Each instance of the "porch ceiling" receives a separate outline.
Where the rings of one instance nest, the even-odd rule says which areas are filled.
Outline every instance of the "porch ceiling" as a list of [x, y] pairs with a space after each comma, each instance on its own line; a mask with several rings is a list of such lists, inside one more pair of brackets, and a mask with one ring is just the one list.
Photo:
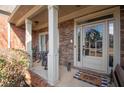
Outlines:
[[17, 21], [28, 12], [29, 12], [30, 9], [34, 7], [34, 5], [27, 6], [25, 5], [20, 5], [22, 6], [17, 6], [15, 10], [13, 12], [10, 17], [10, 22], [14, 24], [16, 24]]
[[[35, 27], [34, 25], [34, 30], [38, 30], [42, 28], [47, 26], [48, 24], [47, 25], [48, 21], [48, 9], [46, 8], [45, 10], [41, 12], [37, 15], [35, 16], [31, 19], [35, 24], [34, 23]], [[59, 8], [59, 19], [64, 16], [76, 11], [84, 8], [89, 7], [85, 5], [78, 6], [74, 5], [60, 5]]]
[[[25, 18], [30, 18], [28, 19], [32, 20], [33, 24], [33, 30], [38, 30], [42, 28], [47, 27], [48, 23], [48, 11], [47, 6], [43, 6], [39, 5], [40, 6], [36, 5], [38, 6], [34, 5], [22, 5], [18, 7], [16, 11], [15, 9], [15, 13], [13, 13], [10, 17], [9, 21], [17, 26], [25, 27], [24, 22]], [[92, 10], [90, 9], [94, 8], [93, 11], [94, 13], [97, 9], [97, 11], [100, 10], [101, 8], [101, 10], [109, 7], [113, 7], [112, 6], [96, 6], [80, 5], [60, 5], [59, 8], [59, 22], [62, 22], [69, 19], [81, 16], [81, 13], [83, 16], [86, 12], [88, 15], [88, 10]], [[77, 15], [78, 16], [73, 16], [73, 15]], [[99, 7], [99, 9], [97, 8]]]

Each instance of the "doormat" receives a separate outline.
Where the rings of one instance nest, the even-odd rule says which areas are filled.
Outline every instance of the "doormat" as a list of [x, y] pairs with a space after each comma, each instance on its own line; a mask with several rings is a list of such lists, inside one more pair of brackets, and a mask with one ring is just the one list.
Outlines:
[[92, 84], [96, 86], [103, 87], [108, 87], [109, 85], [109, 79], [106, 77], [102, 75], [99, 75], [95, 73], [87, 71], [88, 72], [83, 71], [79, 71], [74, 75], [74, 79], [75, 78], [82, 81]]

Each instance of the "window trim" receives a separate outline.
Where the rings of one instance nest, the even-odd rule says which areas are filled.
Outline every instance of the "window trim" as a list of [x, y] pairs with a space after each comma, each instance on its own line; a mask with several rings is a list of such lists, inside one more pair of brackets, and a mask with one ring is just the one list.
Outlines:
[[39, 51], [41, 51], [41, 36], [46, 35], [49, 33], [47, 32], [43, 32], [39, 33]]

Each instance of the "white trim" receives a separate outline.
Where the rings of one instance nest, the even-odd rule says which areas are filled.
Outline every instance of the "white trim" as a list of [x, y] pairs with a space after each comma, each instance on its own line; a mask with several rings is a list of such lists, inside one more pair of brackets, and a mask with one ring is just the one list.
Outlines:
[[[115, 25], [114, 36], [115, 34], [114, 39], [114, 69], [115, 67], [119, 62], [120, 65], [120, 7], [113, 7], [115, 8], [108, 9], [101, 11], [90, 14], [76, 19], [74, 19], [74, 34], [76, 33], [76, 26], [77, 22], [84, 21], [88, 19], [90, 19], [98, 17], [102, 15], [103, 16], [109, 14], [113, 14], [114, 16], [115, 21]], [[75, 58], [74, 57], [75, 61], [74, 59], [74, 64], [78, 63], [76, 61], [76, 56], [74, 56]], [[76, 51], [74, 51], [74, 55], [76, 55]], [[77, 41], [73, 40], [75, 41], [74, 43], [75, 45]], [[76, 38], [75, 34], [74, 37], [75, 35], [74, 39], [76, 39]], [[74, 50], [76, 50], [75, 48]]]
[[[83, 38], [84, 32], [83, 30], [82, 32], [83, 28], [84, 27], [80, 26], [80, 31], [81, 29], [80, 35], [81, 33], [80, 40], [80, 50], [83, 50], [82, 44], [85, 42]], [[80, 61], [81, 65], [80, 63], [81, 66], [79, 67], [83, 67], [83, 54], [82, 56], [83, 52], [84, 51], [80, 51]], [[82, 39], [83, 39], [83, 40], [82, 41]]]
[[77, 54], [76, 53], [77, 49], [77, 45], [76, 34], [76, 30], [77, 26], [75, 25], [77, 25], [75, 21], [74, 24], [74, 41], [73, 39], [74, 43], [74, 49], [73, 47], [74, 51], [74, 65], [76, 68], [77, 65], [77, 61], [76, 63], [77, 59]]
[[115, 19], [115, 24], [114, 37], [114, 42], [115, 40], [114, 45], [114, 65], [113, 69], [115, 69], [115, 66], [118, 64], [120, 64], [120, 37], [121, 39], [120, 34], [120, 6], [116, 8], [114, 13]]
[[43, 35], [47, 35], [49, 33], [47, 32], [42, 32], [40, 33], [39, 34], [39, 51], [41, 51], [41, 36]]
[[105, 20], [105, 32], [103, 32], [104, 37], [103, 42], [103, 49], [104, 47], [103, 52], [103, 58], [104, 66], [102, 66], [106, 69], [104, 70], [105, 72], [103, 73], [108, 73], [109, 62], [108, 59], [108, 47], [109, 49], [108, 44], [109, 44], [108, 41], [108, 35], [107, 31], [109, 31], [108, 28], [107, 22], [110, 20]]
[[[107, 32], [107, 41], [108, 43], [107, 43], [108, 45], [107, 46], [109, 48], [109, 44], [110, 42], [109, 42], [109, 27], [107, 27], [108, 28], [108, 32]], [[107, 21], [107, 26], [109, 26], [109, 23], [114, 23], [114, 25], [115, 25], [115, 20], [110, 20], [110, 21]], [[111, 67], [108, 66], [108, 73], [111, 73]], [[107, 65], [109, 65], [109, 56], [108, 56], [108, 64]], [[109, 51], [107, 51], [107, 54], [109, 54]], [[114, 31], [115, 31], [115, 26], [114, 26]], [[114, 37], [113, 37], [113, 41], [114, 41]], [[113, 46], [115, 46], [113, 42]], [[114, 50], [113, 50], [113, 53], [114, 53]], [[113, 34], [113, 36], [115, 35]], [[114, 47], [113, 48], [114, 49]], [[114, 32], [113, 32], [114, 33]], [[114, 55], [114, 54], [113, 54]], [[114, 57], [114, 56], [113, 56]], [[114, 63], [114, 62], [113, 63]]]
[[11, 48], [11, 30], [10, 23], [8, 23], [8, 48]]
[[31, 59], [30, 63], [30, 67], [32, 67], [32, 60], [33, 62], [32, 57], [32, 21], [28, 19], [26, 19], [25, 22], [25, 45], [27, 53], [29, 53]]
[[86, 24], [86, 26], [94, 24], [102, 23], [102, 22], [114, 20], [114, 18], [107, 18], [109, 19], [105, 19], [97, 21], [86, 23], [79, 25], [81, 26], [85, 26]]
[[59, 58], [58, 51], [58, 42], [57, 38], [58, 40], [58, 34], [59, 36], [58, 31], [58, 11], [57, 7], [55, 7], [51, 5], [49, 6], [48, 7], [48, 17], [49, 25], [48, 29], [49, 29], [48, 31], [49, 35], [48, 33], [49, 39], [49, 46], [48, 61], [48, 81], [51, 85], [55, 85], [55, 84], [59, 79], [59, 65], [58, 56]]

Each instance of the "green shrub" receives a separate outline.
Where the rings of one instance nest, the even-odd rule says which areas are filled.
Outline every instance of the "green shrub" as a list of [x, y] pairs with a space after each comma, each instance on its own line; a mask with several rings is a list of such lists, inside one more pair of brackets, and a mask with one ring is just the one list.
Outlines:
[[29, 67], [30, 58], [28, 54], [24, 51], [15, 49], [0, 49], [0, 54], [1, 52], [0, 57], [0, 86], [15, 87], [24, 86], [25, 82], [24, 83], [25, 72]]

